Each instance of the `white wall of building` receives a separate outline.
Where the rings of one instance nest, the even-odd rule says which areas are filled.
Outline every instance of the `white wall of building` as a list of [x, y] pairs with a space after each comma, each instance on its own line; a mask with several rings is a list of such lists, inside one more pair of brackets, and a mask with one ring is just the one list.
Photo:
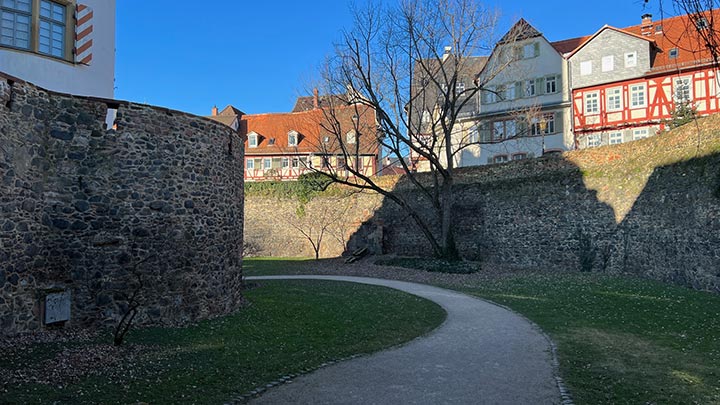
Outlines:
[[29, 52], [0, 47], [0, 71], [47, 89], [59, 92], [105, 98], [113, 98], [114, 94], [115, 59], [115, 30], [116, 0], [83, 0], [79, 2], [88, 6], [93, 9], [93, 44], [92, 49], [93, 59], [89, 66], [71, 63], [66, 61]]

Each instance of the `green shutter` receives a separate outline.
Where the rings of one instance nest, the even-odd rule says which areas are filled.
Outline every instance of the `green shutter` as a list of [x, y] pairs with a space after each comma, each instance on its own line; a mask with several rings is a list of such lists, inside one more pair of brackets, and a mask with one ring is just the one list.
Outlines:
[[487, 122], [484, 122], [479, 125], [480, 142], [490, 142], [492, 138], [491, 133], [490, 127]]
[[541, 95], [545, 93], [545, 82], [544, 78], [537, 78], [536, 81], [535, 89], [536, 91], [536, 95]]
[[529, 135], [527, 122], [524, 120], [518, 120], [516, 124], [517, 130], [517, 132], [516, 136], [519, 137], [525, 137]]
[[534, 48], [534, 55], [535, 57], [539, 56], [540, 52], [539, 42], [536, 42], [533, 44]]
[[515, 98], [522, 98], [524, 95], [523, 89], [522, 82], [518, 81], [520, 82], [515, 82]]
[[555, 132], [558, 133], [563, 133], [563, 115], [562, 111], [558, 111], [554, 113], [555, 123]]

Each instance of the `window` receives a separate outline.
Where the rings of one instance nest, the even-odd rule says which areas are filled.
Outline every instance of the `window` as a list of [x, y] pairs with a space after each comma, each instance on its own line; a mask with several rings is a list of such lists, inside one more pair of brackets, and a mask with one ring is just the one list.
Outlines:
[[491, 104], [496, 102], [496, 96], [495, 91], [491, 90], [493, 89], [489, 89], [484, 91], [483, 90], [482, 96], [483, 94], [483, 104]]
[[668, 55], [669, 59], [675, 59], [678, 57], [679, 53], [679, 52], [678, 48], [672, 48], [671, 50], [670, 48]]
[[516, 93], [516, 87], [514, 83], [512, 83], [505, 86], [505, 99], [508, 100], [512, 100], [520, 96]]
[[539, 56], [539, 43], [533, 43], [525, 44], [523, 47], [523, 57], [524, 59], [528, 59], [533, 58]]
[[263, 161], [263, 169], [266, 170], [270, 170], [272, 167], [272, 160], [269, 158], [264, 158]]
[[496, 155], [498, 156], [494, 156], [492, 160], [492, 163], [504, 163], [508, 161], [508, 159], [507, 155]]
[[347, 169], [346, 159], [343, 157], [337, 157], [337, 168], [342, 169]]
[[580, 65], [580, 74], [583, 75], [588, 75], [592, 74], [592, 61], [582, 61]]
[[607, 111], [617, 111], [622, 109], [622, 88], [613, 88], [607, 90]]
[[629, 86], [630, 96], [630, 104], [632, 108], [646, 107], [646, 88], [644, 84], [639, 84], [637, 85], [633, 85]]
[[0, 5], [0, 46], [7, 46], [36, 52], [58, 58], [67, 59], [71, 57], [70, 47], [68, 43], [71, 38], [71, 29], [73, 25], [73, 13], [68, 11], [69, 1], [31, 0], [1, 0]]
[[364, 162], [363, 164], [364, 158], [361, 156], [359, 156], [356, 161], [357, 168], [356, 169], [361, 172], [364, 168]]
[[675, 102], [680, 103], [686, 103], [692, 100], [691, 82], [691, 78], [689, 77], [674, 78], [674, 98]]
[[535, 81], [534, 79], [532, 80], [527, 80], [525, 83], [525, 96], [530, 97], [530, 96], [534, 96], [536, 93]]
[[587, 138], [587, 147], [596, 147], [601, 145], [601, 135], [597, 134], [593, 135], [588, 135]]
[[322, 167], [325, 168], [330, 168], [330, 160], [328, 156], [322, 156]]
[[254, 148], [258, 146], [258, 136], [256, 133], [252, 132], [249, 134], [248, 135], [248, 144], [250, 148]]
[[633, 132], [633, 140], [637, 140], [645, 138], [649, 137], [648, 136], [648, 130], [647, 128], [644, 128], [640, 129], [634, 129]]
[[422, 116], [421, 121], [423, 124], [429, 124], [431, 121], [431, 115], [429, 111], [426, 110], [422, 112]]
[[298, 144], [298, 133], [295, 131], [290, 131], [288, 134], [288, 146], [297, 146]]
[[599, 105], [598, 101], [599, 97], [599, 92], [592, 92], [590, 93], [586, 93], [584, 97], [585, 101], [585, 115], [595, 114], [599, 114]]
[[614, 57], [613, 55], [610, 55], [602, 57], [601, 64], [601, 68], [602, 72], [608, 72], [613, 70], [614, 68]]
[[534, 119], [531, 124], [531, 135], [535, 136], [545, 134], [551, 134], [555, 132], [555, 113], [550, 113], [548, 114], [543, 114], [542, 117]]
[[254, 163], [254, 159], [247, 159], [246, 162], [246, 168], [249, 170], [254, 170], [255, 166]]
[[506, 138], [512, 138], [516, 136], [516, 130], [517, 132], [516, 126], [516, 122], [513, 120], [507, 120], [509, 121], [505, 121], [505, 134]]
[[300, 159], [296, 157], [295, 157], [291, 159], [291, 164], [293, 169], [298, 169], [300, 166]]
[[517, 153], [512, 155], [512, 160], [522, 160], [527, 158], [528, 157], [527, 153]]
[[275, 138], [270, 138], [268, 141], [268, 145], [270, 146], [275, 145]]
[[289, 166], [289, 158], [285, 157], [283, 157], [281, 162], [281, 166], [283, 169], [287, 169]]
[[349, 131], [346, 135], [346, 143], [349, 144], [355, 144], [356, 142], [356, 133], [353, 129], [352, 131]]
[[709, 28], [709, 24], [706, 18], [705, 17], [701, 17], [696, 20], [696, 26], [698, 30], [704, 30], [708, 28]]
[[493, 122], [493, 140], [497, 141], [498, 140], [502, 140], [504, 137], [504, 122], [502, 121], [495, 121], [497, 122]]
[[456, 94], [459, 94], [465, 91], [465, 86], [464, 82], [457, 82], [456, 85], [455, 90]]
[[614, 144], [619, 144], [623, 142], [623, 133], [621, 132], [613, 132], [609, 134], [609, 144], [613, 145]]
[[329, 136], [325, 136], [322, 138], [322, 142], [325, 144], [329, 143], [329, 139], [330, 140]]
[[625, 66], [626, 68], [635, 67], [637, 64], [637, 52], [632, 52], [630, 53], [625, 53], [624, 58], [625, 62]]
[[555, 76], [545, 77], [545, 92], [550, 94], [551, 93], [556, 93], [557, 91], [557, 79]]
[[476, 143], [479, 141], [479, 131], [477, 126], [473, 126], [469, 131], [468, 136], [468, 142], [469, 144]]

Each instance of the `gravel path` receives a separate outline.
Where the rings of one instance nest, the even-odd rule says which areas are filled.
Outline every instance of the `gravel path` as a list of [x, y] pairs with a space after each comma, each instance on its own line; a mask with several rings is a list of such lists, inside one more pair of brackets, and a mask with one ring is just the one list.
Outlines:
[[247, 279], [287, 279], [296, 278], [347, 281], [391, 287], [434, 301], [448, 312], [447, 320], [436, 330], [403, 346], [329, 366], [272, 389], [252, 402], [259, 404], [520, 404], [552, 404], [561, 402], [552, 364], [551, 344], [542, 332], [524, 318], [510, 311], [485, 301], [452, 291], [426, 285], [385, 279], [339, 276], [266, 276]]

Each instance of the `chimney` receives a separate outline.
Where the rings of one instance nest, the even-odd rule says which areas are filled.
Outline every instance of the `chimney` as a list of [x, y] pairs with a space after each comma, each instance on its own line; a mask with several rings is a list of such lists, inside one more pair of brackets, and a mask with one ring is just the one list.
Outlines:
[[217, 106], [214, 106], [212, 109], [212, 116], [217, 116], [218, 114], [218, 110]]
[[319, 107], [319, 93], [317, 88], [314, 88], [313, 91], [313, 105], [314, 109], [318, 109]]
[[444, 49], [444, 53], [442, 58], [443, 62], [450, 56], [452, 51], [452, 47], [450, 46], [446, 46]]
[[651, 35], [653, 32], [653, 27], [652, 14], [646, 13], [641, 16], [641, 34], [644, 35]]

